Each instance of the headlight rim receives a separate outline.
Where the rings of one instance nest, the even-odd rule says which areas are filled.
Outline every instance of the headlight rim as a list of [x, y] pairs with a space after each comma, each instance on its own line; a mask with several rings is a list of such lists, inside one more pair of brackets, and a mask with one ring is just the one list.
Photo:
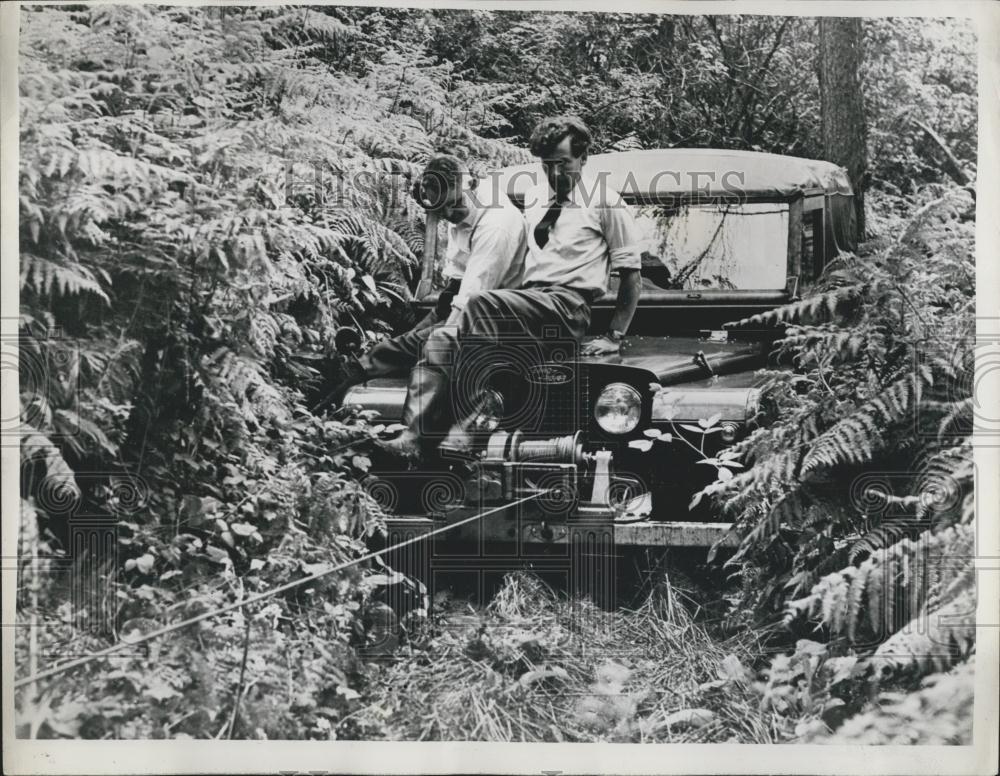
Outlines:
[[[620, 437], [631, 433], [641, 425], [643, 411], [642, 394], [633, 385], [619, 380], [605, 384], [598, 394], [593, 406], [593, 418], [600, 429], [607, 434]], [[605, 394], [612, 389], [623, 389], [634, 402], [636, 413], [635, 421], [629, 426], [620, 430], [607, 428], [598, 414], [598, 409]]]

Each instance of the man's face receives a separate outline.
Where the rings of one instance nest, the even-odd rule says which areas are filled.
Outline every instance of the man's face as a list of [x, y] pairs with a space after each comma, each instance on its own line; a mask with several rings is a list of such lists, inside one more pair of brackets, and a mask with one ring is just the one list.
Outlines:
[[445, 180], [443, 176], [435, 175], [429, 175], [424, 178], [423, 185], [423, 196], [426, 201], [433, 204], [432, 211], [442, 218], [452, 223], [458, 224], [468, 215], [469, 209], [464, 196], [461, 180]]
[[451, 185], [449, 188], [445, 206], [440, 210], [441, 217], [450, 222], [456, 224], [460, 223], [469, 213], [469, 209], [465, 199], [465, 194], [460, 185]]
[[587, 152], [578, 157], [574, 157], [571, 149], [572, 137], [567, 134], [548, 157], [542, 160], [550, 187], [556, 192], [560, 199], [567, 197], [578, 180], [587, 158]]

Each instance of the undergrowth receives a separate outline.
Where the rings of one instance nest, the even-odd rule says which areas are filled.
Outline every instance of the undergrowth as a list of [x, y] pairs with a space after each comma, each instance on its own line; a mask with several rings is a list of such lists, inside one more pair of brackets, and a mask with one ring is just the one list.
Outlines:
[[759, 713], [759, 695], [744, 665], [753, 659], [760, 645], [751, 633], [720, 642], [693, 618], [683, 602], [684, 593], [663, 580], [637, 610], [604, 611], [585, 600], [568, 600], [528, 573], [509, 574], [499, 592], [484, 609], [472, 609], [467, 602], [438, 600], [439, 611], [424, 636], [394, 658], [374, 665], [365, 704], [356, 717], [366, 730], [381, 729], [385, 738], [395, 740], [462, 740], [580, 742], [721, 742], [768, 743], [777, 740], [766, 715]]
[[[483, 91], [424, 56], [405, 17], [339, 7], [177, 7], [133, 5], [23, 7], [20, 16], [19, 98], [20, 314], [19, 342], [22, 535], [20, 539], [18, 614], [18, 674], [25, 675], [264, 590], [362, 552], [382, 524], [382, 511], [357, 482], [371, 468], [371, 442], [391, 430], [368, 415], [331, 417], [312, 411], [336, 380], [343, 357], [340, 327], [352, 326], [361, 342], [370, 345], [408, 318], [405, 306], [423, 249], [424, 212], [407, 196], [406, 176], [445, 149], [492, 168], [524, 159], [527, 151], [474, 131], [504, 123], [486, 104], [467, 110]], [[355, 630], [369, 595], [358, 573], [247, 612], [170, 635], [155, 654], [106, 659], [18, 693], [19, 734], [43, 737], [322, 737], [351, 692]]]

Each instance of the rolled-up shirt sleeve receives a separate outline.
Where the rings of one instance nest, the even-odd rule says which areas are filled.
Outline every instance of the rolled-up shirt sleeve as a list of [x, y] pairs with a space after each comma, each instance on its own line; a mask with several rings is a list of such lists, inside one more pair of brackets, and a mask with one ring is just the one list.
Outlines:
[[522, 261], [526, 245], [523, 225], [517, 216], [513, 219], [506, 217], [492, 218], [485, 216], [472, 234], [468, 260], [460, 288], [452, 302], [452, 308], [463, 309], [471, 296], [479, 292], [497, 289], [516, 261]]
[[611, 270], [628, 269], [641, 269], [641, 254], [642, 234], [636, 222], [631, 207], [619, 199], [600, 208], [599, 212], [603, 235], [608, 247]]

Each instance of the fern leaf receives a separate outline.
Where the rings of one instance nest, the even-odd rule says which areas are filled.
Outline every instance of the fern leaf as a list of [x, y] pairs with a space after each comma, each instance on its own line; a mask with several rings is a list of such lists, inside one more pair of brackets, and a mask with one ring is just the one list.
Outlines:
[[859, 570], [859, 574], [864, 580], [864, 584], [867, 590], [866, 599], [868, 605], [869, 621], [872, 631], [880, 636], [886, 633], [883, 624], [886, 620], [884, 602], [886, 587], [884, 583], [885, 574], [879, 556], [877, 555], [866, 561], [867, 567], [864, 571]]
[[957, 659], [968, 657], [975, 640], [975, 621], [976, 597], [974, 588], [965, 588], [939, 609], [922, 614], [891, 635], [877, 650], [871, 661], [877, 670], [896, 669], [913, 664], [944, 670]]
[[91, 271], [86, 267], [76, 262], [69, 266], [58, 263], [37, 255], [21, 251], [21, 273], [20, 280], [22, 288], [28, 287], [40, 294], [48, 296], [57, 293], [68, 296], [83, 293], [92, 293], [110, 305], [110, 300]]
[[771, 326], [784, 323], [804, 322], [814, 320], [819, 317], [821, 310], [832, 316], [840, 303], [854, 299], [861, 295], [865, 287], [862, 283], [832, 290], [815, 296], [802, 299], [738, 321], [726, 324], [730, 328], [762, 326]]

